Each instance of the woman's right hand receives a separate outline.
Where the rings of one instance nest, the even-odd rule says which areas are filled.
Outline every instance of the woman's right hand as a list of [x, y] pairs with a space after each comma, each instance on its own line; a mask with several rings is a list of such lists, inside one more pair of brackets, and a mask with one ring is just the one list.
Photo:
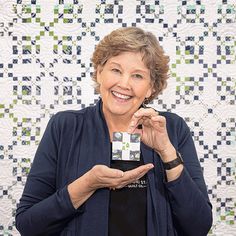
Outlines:
[[98, 189], [103, 188], [118, 189], [122, 188], [127, 185], [136, 181], [146, 174], [148, 171], [154, 167], [153, 164], [146, 164], [131, 170], [123, 172], [123, 171], [116, 169], [110, 168], [104, 165], [96, 165], [90, 170], [82, 176], [74, 181], [68, 185], [68, 192], [72, 203], [75, 209], [79, 207]]
[[153, 168], [153, 164], [145, 164], [147, 165], [142, 165], [134, 169], [127, 171], [124, 172], [120, 170], [116, 169], [110, 168], [104, 165], [97, 165], [92, 168], [88, 173], [88, 177], [89, 183], [91, 189], [94, 190], [101, 188], [119, 189], [122, 188], [127, 185], [136, 181], [145, 175], [149, 170]]

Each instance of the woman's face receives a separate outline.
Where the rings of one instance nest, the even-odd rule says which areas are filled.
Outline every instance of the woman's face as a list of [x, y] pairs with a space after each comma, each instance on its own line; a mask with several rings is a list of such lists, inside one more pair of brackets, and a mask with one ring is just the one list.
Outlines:
[[124, 116], [130, 119], [134, 112], [138, 110], [144, 99], [150, 96], [152, 92], [151, 82], [150, 75], [150, 70], [147, 68], [142, 60], [142, 55], [139, 53], [129, 52], [125, 52], [109, 59], [103, 67], [98, 67], [97, 81], [100, 85], [100, 93], [102, 98], [103, 104], [103, 111], [106, 116]]

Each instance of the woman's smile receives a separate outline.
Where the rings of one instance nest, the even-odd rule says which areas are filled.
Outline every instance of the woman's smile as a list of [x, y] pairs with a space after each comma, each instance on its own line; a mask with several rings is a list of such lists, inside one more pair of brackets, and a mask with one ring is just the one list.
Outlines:
[[123, 94], [119, 92], [113, 91], [111, 91], [111, 92], [117, 100], [121, 102], [125, 102], [131, 99], [132, 97], [133, 96]]

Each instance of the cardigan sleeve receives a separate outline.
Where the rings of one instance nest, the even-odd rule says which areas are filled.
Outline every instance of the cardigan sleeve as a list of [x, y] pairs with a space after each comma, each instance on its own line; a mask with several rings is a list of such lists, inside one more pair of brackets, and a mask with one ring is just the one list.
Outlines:
[[72, 217], [78, 212], [73, 206], [70, 200], [69, 194], [66, 186], [56, 190], [56, 180], [57, 158], [58, 146], [59, 140], [57, 130], [55, 123], [56, 114], [49, 122], [39, 145], [29, 174], [26, 183], [20, 202], [16, 211], [16, 227], [22, 236], [47, 235], [61, 231]]
[[179, 117], [179, 120], [177, 134], [178, 143], [176, 147], [181, 154], [183, 158], [184, 162], [184, 168], [182, 173], [180, 177], [173, 181], [169, 182], [165, 184], [168, 191], [169, 198], [173, 216], [175, 227], [179, 235], [198, 236], [206, 236], [211, 227], [212, 223], [212, 211], [210, 202], [208, 196], [205, 182], [203, 176], [202, 170], [200, 165], [190, 131], [183, 119]]

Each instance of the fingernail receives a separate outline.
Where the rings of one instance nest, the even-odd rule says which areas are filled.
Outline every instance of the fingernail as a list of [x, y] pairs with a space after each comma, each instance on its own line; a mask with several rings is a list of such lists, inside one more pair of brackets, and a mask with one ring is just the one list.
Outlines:
[[152, 169], [154, 166], [155, 165], [151, 164], [148, 166], [148, 169]]

